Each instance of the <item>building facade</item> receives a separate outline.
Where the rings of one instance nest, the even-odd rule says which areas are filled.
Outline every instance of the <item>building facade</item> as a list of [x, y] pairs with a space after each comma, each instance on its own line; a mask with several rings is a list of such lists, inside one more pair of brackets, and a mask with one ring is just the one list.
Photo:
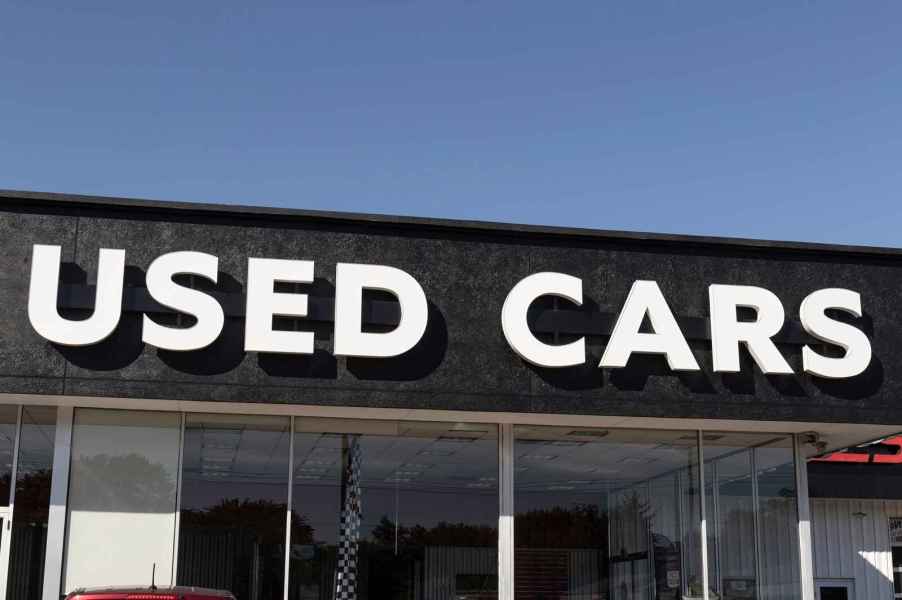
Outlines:
[[893, 498], [854, 491], [868, 476], [821, 480], [824, 491], [809, 499], [807, 458], [890, 436], [902, 430], [902, 305], [902, 252], [894, 250], [517, 226], [497, 224], [0, 192], [0, 454], [0, 520], [0, 590], [7, 598], [55, 600], [74, 588], [151, 582], [231, 589], [240, 600], [448, 599], [603, 600], [894, 598], [894, 545], [902, 508]]

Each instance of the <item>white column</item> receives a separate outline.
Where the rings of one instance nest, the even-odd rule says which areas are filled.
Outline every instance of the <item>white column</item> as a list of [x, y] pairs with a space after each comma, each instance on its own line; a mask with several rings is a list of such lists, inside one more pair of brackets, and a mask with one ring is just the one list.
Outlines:
[[762, 561], [763, 557], [762, 532], [760, 521], [760, 499], [758, 483], [759, 475], [757, 456], [758, 448], [750, 448], [750, 458], [753, 510], [754, 535], [755, 549], [755, 574], [756, 598], [764, 598], [764, 587]]
[[499, 496], [500, 508], [498, 530], [498, 600], [514, 600], [514, 453], [513, 424], [500, 424], [499, 429]]
[[65, 591], [60, 589], [64, 554], [66, 515], [66, 506], [68, 491], [72, 434], [74, 409], [70, 406], [60, 406], [57, 410], [57, 419], [55, 436], [46, 548], [42, 600], [58, 600]]
[[180, 413], [179, 417], [180, 423], [178, 459], [176, 481], [176, 501], [174, 518], [172, 562], [171, 571], [170, 585], [176, 585], [178, 576], [178, 562], [180, 531], [180, 518], [182, 489], [185, 429], [186, 417], [186, 413]]
[[796, 434], [793, 438], [795, 471], [795, 478], [797, 493], [798, 525], [798, 533], [800, 564], [801, 600], [815, 600], [810, 507], [808, 491], [807, 464], [800, 435]]

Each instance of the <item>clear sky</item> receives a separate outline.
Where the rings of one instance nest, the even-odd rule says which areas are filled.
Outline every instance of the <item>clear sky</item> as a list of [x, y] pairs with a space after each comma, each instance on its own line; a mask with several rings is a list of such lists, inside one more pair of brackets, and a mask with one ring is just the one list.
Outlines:
[[475, 0], [184, 1], [0, 0], [0, 188], [420, 215], [609, 228], [902, 246], [902, 1], [702, 2]]

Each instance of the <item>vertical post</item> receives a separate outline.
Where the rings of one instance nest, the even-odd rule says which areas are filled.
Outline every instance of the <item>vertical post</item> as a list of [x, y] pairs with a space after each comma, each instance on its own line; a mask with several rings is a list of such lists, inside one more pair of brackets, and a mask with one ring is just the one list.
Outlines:
[[815, 600], [811, 525], [810, 508], [808, 492], [807, 464], [803, 451], [803, 444], [799, 434], [794, 434], [793, 439], [794, 459], [798, 517], [798, 534], [800, 566], [801, 600]]
[[[686, 501], [684, 493], [682, 475], [681, 471], [674, 474], [676, 495], [676, 506], [680, 544], [679, 558], [680, 562], [680, 584], [683, 595], [688, 595], [689, 580], [687, 575], [687, 566], [688, 562], [686, 557], [689, 538], [689, 526], [687, 525], [685, 505]], [[689, 478], [687, 473], [687, 481]]]
[[8, 571], [9, 559], [12, 542], [13, 530], [12, 524], [15, 512], [15, 500], [18, 476], [19, 450], [21, 439], [23, 412], [23, 407], [19, 404], [17, 412], [16, 430], [13, 438], [12, 461], [10, 479], [10, 489], [8, 499], [8, 510], [4, 511], [0, 536], [3, 536], [5, 543], [0, 544], [0, 573], [4, 573], [0, 578], [0, 598], [7, 599]]
[[699, 429], [697, 432], [698, 456], [698, 488], [700, 511], [700, 544], [702, 576], [702, 599], [708, 600], [709, 588], [708, 558], [707, 547], [707, 531], [705, 497], [705, 476], [704, 459], [703, 432]]
[[723, 595], [723, 574], [722, 533], [720, 529], [721, 519], [720, 507], [721, 507], [719, 491], [720, 483], [720, 477], [717, 461], [712, 461], [712, 499], [713, 505], [710, 509], [711, 519], [711, 525], [713, 533], [712, 538], [715, 542], [714, 557], [716, 570], [715, 574], [714, 591], [721, 596]]
[[57, 410], [57, 416], [50, 496], [42, 600], [59, 600], [61, 593], [65, 537], [66, 515], [70, 465], [74, 410], [72, 406], [60, 406]]
[[293, 502], [294, 449], [294, 425], [295, 417], [290, 417], [289, 432], [290, 437], [289, 442], [288, 483], [287, 508], [286, 515], [286, 531], [283, 599], [288, 600], [289, 596], [289, 576], [290, 562], [291, 540], [291, 533]]
[[763, 600], [765, 597], [764, 591], [763, 570], [762, 560], [763, 556], [762, 539], [762, 530], [760, 522], [760, 507], [758, 483], [757, 448], [750, 448], [750, 463], [752, 490], [753, 512], [754, 539], [755, 547], [755, 575], [756, 597]]
[[172, 557], [171, 576], [170, 585], [177, 585], [178, 573], [178, 562], [180, 531], [180, 516], [182, 496], [182, 481], [185, 438], [186, 417], [186, 413], [180, 413], [180, 418], [179, 425], [180, 429], [179, 436], [179, 444], [176, 479], [176, 498], [174, 520], [174, 529], [172, 549], [173, 549]]
[[17, 418], [16, 431], [13, 449], [13, 458], [11, 476], [11, 481], [9, 499], [10, 519], [12, 519], [14, 508], [17, 484], [19, 456], [23, 419], [23, 406], [19, 404], [17, 412]]
[[[647, 563], [647, 573], [648, 581], [655, 582], [655, 561], [654, 542], [652, 517], [645, 517], [646, 542], [647, 554], [648, 558]], [[653, 510], [650, 508], [652, 504], [652, 489], [651, 478], [645, 482], [646, 498], [647, 503], [653, 515]], [[653, 582], [650, 586], [650, 600], [655, 600], [657, 596], [657, 587]], [[610, 540], [610, 533], [608, 533], [608, 540]], [[611, 506], [608, 502], [607, 506]]]
[[500, 424], [499, 429], [499, 497], [498, 549], [498, 600], [514, 600], [514, 554], [515, 550], [514, 531], [514, 437], [512, 424]]

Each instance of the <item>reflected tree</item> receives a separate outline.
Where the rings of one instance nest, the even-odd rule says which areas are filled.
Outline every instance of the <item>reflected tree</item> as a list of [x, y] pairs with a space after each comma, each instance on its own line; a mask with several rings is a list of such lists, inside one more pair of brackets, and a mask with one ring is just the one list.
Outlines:
[[493, 546], [497, 544], [497, 533], [494, 527], [482, 525], [472, 525], [464, 523], [454, 523], [440, 522], [432, 528], [427, 528], [417, 524], [409, 527], [398, 526], [386, 516], [382, 516], [378, 525], [371, 532], [372, 541], [378, 545], [394, 546], [397, 540], [398, 546], [467, 546], [471, 547], [488, 546]]
[[48, 468], [21, 474], [18, 478], [16, 486], [15, 516], [17, 523], [26, 522], [46, 522], [49, 505], [52, 471]]
[[583, 548], [598, 549], [607, 541], [608, 517], [600, 511], [598, 506], [593, 504], [576, 504], [567, 508], [559, 506], [551, 508], [518, 513], [515, 520], [515, 536], [518, 546], [537, 548]]
[[103, 455], [81, 456], [72, 464], [72, 488], [69, 494], [78, 499], [77, 506], [82, 510], [130, 512], [173, 512], [175, 499], [175, 482], [162, 463], [151, 462], [144, 456], [134, 453], [118, 456]]

